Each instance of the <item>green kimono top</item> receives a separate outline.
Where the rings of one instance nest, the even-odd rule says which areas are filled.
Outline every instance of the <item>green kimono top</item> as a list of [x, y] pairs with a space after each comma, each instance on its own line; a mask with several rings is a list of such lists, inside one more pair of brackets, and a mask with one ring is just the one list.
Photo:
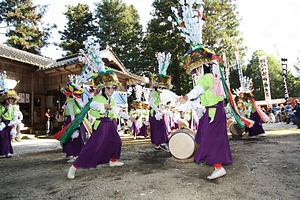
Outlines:
[[251, 108], [251, 113], [255, 113], [257, 111], [255, 107], [253, 106], [251, 102], [249, 102], [246, 104], [248, 105], [246, 106]]
[[16, 109], [16, 108], [15, 106], [11, 106], [11, 107], [10, 111], [4, 111], [6, 110], [5, 106], [1, 105], [0, 110], [0, 114], [1, 118], [6, 120], [10, 121], [14, 119], [14, 113]]
[[137, 113], [135, 109], [131, 109], [129, 113], [129, 115], [135, 118], [137, 117]]
[[[159, 107], [161, 100], [160, 101], [160, 96], [158, 92], [154, 90], [154, 91], [151, 92], [150, 98], [154, 97], [156, 99], [154, 103], [155, 106], [158, 107]], [[154, 113], [154, 109], [153, 111], [152, 107], [150, 113], [151, 117], [153, 117]]]
[[149, 116], [149, 110], [143, 109], [142, 110], [142, 117], [144, 118], [148, 118]]
[[[202, 94], [200, 94], [201, 104], [206, 107], [216, 105], [218, 102], [223, 101], [224, 97], [222, 96], [216, 95], [214, 90], [213, 87], [215, 83], [215, 81], [220, 81], [215, 79], [214, 79], [212, 74], [205, 74], [198, 80], [197, 85], [199, 85], [206, 91]], [[216, 108], [209, 108], [208, 112], [209, 112], [208, 114], [210, 118], [214, 118], [216, 112]]]
[[[69, 105], [71, 104], [73, 108], [74, 116], [75, 116], [81, 112], [81, 109], [80, 108], [76, 103], [73, 97], [69, 97], [66, 101], [66, 104]], [[69, 116], [71, 115], [70, 110], [68, 106], [66, 106], [65, 109], [65, 114], [64, 112], [65, 116]]]
[[[102, 114], [99, 110], [95, 110], [91, 109], [89, 112], [89, 113], [91, 116], [96, 118], [96, 120], [93, 127], [95, 130], [97, 129], [100, 123], [100, 118], [107, 117], [111, 119], [118, 118], [118, 116], [115, 116], [112, 110], [107, 110], [103, 113]], [[112, 97], [110, 103], [108, 101], [103, 95], [96, 95], [95, 97], [94, 95], [93, 102], [95, 102], [105, 104], [111, 104], [109, 105], [113, 106], [115, 105], [115, 101]]]
[[131, 109], [129, 113], [129, 115], [135, 118], [136, 119], [140, 118], [142, 116], [141, 109]]

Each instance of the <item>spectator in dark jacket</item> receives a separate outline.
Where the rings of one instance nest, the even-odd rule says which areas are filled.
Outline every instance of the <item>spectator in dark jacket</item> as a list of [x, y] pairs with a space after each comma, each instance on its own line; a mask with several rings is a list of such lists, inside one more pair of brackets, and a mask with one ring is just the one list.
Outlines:
[[293, 110], [295, 114], [296, 124], [297, 124], [297, 128], [300, 129], [300, 104], [298, 99], [295, 100], [296, 104]]

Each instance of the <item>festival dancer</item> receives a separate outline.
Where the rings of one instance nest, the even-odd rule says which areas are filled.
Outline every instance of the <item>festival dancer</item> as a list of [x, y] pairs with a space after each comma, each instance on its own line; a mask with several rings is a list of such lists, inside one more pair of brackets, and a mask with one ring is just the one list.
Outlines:
[[142, 128], [141, 126], [139, 135], [142, 136], [144, 136], [146, 139], [149, 135], [148, 134], [148, 129], [150, 124], [149, 123], [149, 107], [148, 103], [144, 102], [142, 102], [141, 119], [142, 117]]
[[[117, 131], [117, 123], [116, 119], [120, 116], [126, 119], [130, 119], [133, 123], [136, 118], [130, 117], [117, 108], [115, 104], [115, 101], [112, 96], [113, 92], [117, 89], [117, 83], [112, 83], [104, 83], [101, 93], [97, 94], [93, 99], [93, 101], [90, 106], [90, 115], [94, 116], [96, 119], [93, 126], [93, 131], [91, 136], [81, 151], [74, 163], [70, 168], [67, 176], [70, 180], [75, 178], [75, 172], [77, 168], [96, 168], [100, 164], [104, 164], [108, 163], [111, 167], [124, 165], [124, 163], [118, 160], [120, 157], [121, 151], [121, 147], [122, 143], [119, 135]], [[114, 81], [116, 80], [116, 76], [111, 70], [111, 76], [114, 77]]]
[[203, 69], [200, 67], [196, 69], [199, 74], [201, 74], [199, 79], [196, 86], [186, 95], [178, 99], [179, 103], [184, 103], [190, 99], [200, 96], [202, 106], [205, 106], [206, 110], [204, 114], [200, 119], [198, 124], [199, 124], [195, 140], [199, 145], [199, 147], [195, 154], [194, 159], [195, 162], [199, 162], [203, 161], [206, 163], [214, 166], [214, 170], [212, 174], [206, 178], [211, 179], [215, 179], [222, 176], [226, 175], [226, 171], [223, 167], [223, 164], [232, 164], [232, 157], [228, 138], [227, 134], [226, 121], [226, 116], [224, 108], [224, 93], [220, 84], [220, 80], [216, 79], [211, 73], [207, 74], [202, 74], [201, 75]]
[[[222, 60], [212, 51], [202, 45], [202, 39], [201, 37], [203, 20], [202, 22], [203, 8], [202, 1], [189, 1], [186, 3], [182, 2], [180, 14], [175, 8], [172, 8], [173, 11], [180, 30], [184, 33], [183, 35], [188, 43], [190, 43], [191, 47], [184, 56], [184, 68], [188, 74], [197, 74], [198, 78], [195, 86], [189, 93], [182, 97], [178, 98], [178, 101], [183, 104], [189, 100], [199, 98], [200, 96], [201, 104], [205, 107], [205, 111], [199, 122], [198, 129], [194, 140], [200, 145], [194, 156], [194, 162], [201, 162], [201, 161], [214, 166], [214, 170], [211, 175], [206, 178], [211, 179], [215, 179], [223, 176], [227, 173], [222, 164], [232, 164], [232, 158], [226, 126], [226, 116], [224, 108], [224, 100], [225, 96], [222, 83], [220, 79], [220, 70], [216, 60]], [[209, 72], [213, 66], [213, 73]], [[208, 73], [205, 73], [204, 69], [208, 69]]]
[[135, 140], [140, 134], [140, 130], [142, 126], [141, 110], [142, 102], [140, 101], [134, 101], [131, 105], [131, 109], [129, 113], [130, 115], [136, 119], [136, 122], [133, 123], [132, 124], [130, 120], [128, 123], [130, 125], [130, 129], [129, 129], [132, 133]]
[[[117, 75], [110, 69], [105, 70], [105, 67], [100, 55], [99, 47], [93, 44], [89, 46], [88, 56], [92, 56], [88, 58], [86, 63], [90, 64], [93, 59], [97, 58], [96, 62], [92, 63], [88, 68], [93, 68], [92, 78], [87, 78], [87, 80], [94, 79], [97, 84], [98, 82], [98, 76], [100, 80], [98, 85], [100, 92], [94, 96], [92, 102], [88, 104], [90, 108], [89, 115], [93, 116], [96, 120], [93, 125], [93, 130], [91, 136], [81, 151], [74, 163], [69, 169], [67, 176], [68, 179], [74, 179], [75, 177], [76, 169], [81, 168], [96, 168], [100, 164], [108, 164], [112, 167], [125, 165], [124, 163], [118, 160], [120, 158], [122, 142], [117, 130], [117, 120], [120, 116], [135, 123], [135, 118], [131, 117], [125, 113], [120, 108], [116, 106], [115, 101], [112, 95], [120, 84]], [[98, 55], [97, 57], [93, 56], [96, 54]]]
[[264, 136], [266, 135], [262, 125], [262, 121], [267, 122], [271, 119], [267, 116], [267, 114], [262, 111], [258, 106], [255, 101], [253, 93], [252, 94], [253, 88], [252, 79], [251, 79], [247, 77], [243, 77], [241, 82], [241, 86], [239, 89], [235, 90], [235, 92], [241, 101], [243, 102], [247, 112], [250, 116], [250, 119], [254, 121], [254, 125], [251, 128], [245, 127], [245, 132], [249, 134], [247, 135], [251, 138], [254, 138], [258, 136]]
[[160, 94], [163, 89], [169, 89], [172, 87], [171, 82], [171, 77], [165, 74], [170, 61], [171, 55], [169, 52], [166, 56], [165, 53], [158, 53], [157, 57], [159, 65], [159, 72], [154, 79], [153, 84], [153, 89], [150, 94], [150, 98], [149, 103], [151, 109], [150, 110], [149, 121], [150, 125], [151, 137], [151, 141], [155, 146], [155, 150], [162, 150], [169, 153], [169, 149], [167, 145], [169, 141], [168, 134], [168, 129], [164, 117], [165, 112], [161, 100]]
[[[64, 114], [65, 118], [64, 127], [71, 123], [81, 111], [83, 106], [82, 97], [82, 95], [84, 91], [84, 89], [77, 84], [76, 76], [72, 75], [73, 76], [69, 76], [70, 80], [68, 83], [67, 87], [62, 89], [62, 91], [66, 96], [66, 102], [64, 106]], [[84, 122], [82, 122], [76, 129], [72, 134], [70, 138], [64, 143], [62, 143], [63, 152], [66, 153], [66, 158], [69, 158], [68, 162], [74, 162], [74, 161], [77, 157], [82, 149], [85, 143], [88, 139], [86, 134], [87, 130], [85, 129]]]
[[8, 158], [12, 157], [14, 152], [11, 144], [12, 136], [16, 134], [17, 133], [16, 129], [16, 125], [18, 122], [18, 116], [16, 107], [13, 105], [19, 98], [17, 94], [14, 89], [17, 83], [16, 81], [11, 81], [7, 82], [7, 76], [5, 70], [3, 73], [0, 73], [0, 102], [1, 100], [0, 109], [0, 117], [1, 115], [0, 124], [0, 157]]

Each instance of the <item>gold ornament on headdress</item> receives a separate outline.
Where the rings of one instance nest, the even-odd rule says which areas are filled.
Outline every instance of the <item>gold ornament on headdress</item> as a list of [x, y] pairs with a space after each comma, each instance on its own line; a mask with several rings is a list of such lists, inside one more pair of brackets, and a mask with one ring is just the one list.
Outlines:
[[169, 89], [173, 88], [172, 87], [171, 80], [171, 76], [167, 75], [166, 72], [169, 65], [170, 63], [171, 55], [169, 52], [166, 56], [164, 52], [163, 53], [159, 52], [157, 56], [158, 63], [158, 67], [159, 73], [154, 75], [153, 76], [152, 78], [153, 82], [153, 86], [156, 87], [163, 87]]
[[88, 40], [84, 42], [85, 46], [84, 50], [80, 50], [81, 55], [79, 58], [79, 60], [85, 63], [85, 67], [81, 73], [82, 78], [83, 76], [83, 81], [81, 82], [87, 82], [93, 80], [94, 85], [93, 86], [97, 87], [118, 86], [122, 84], [119, 81], [117, 76], [112, 69], [105, 69], [105, 65], [103, 61], [102, 60], [99, 44], [95, 42], [93, 38], [88, 38]]
[[234, 90], [234, 92], [239, 98], [240, 99], [244, 101], [248, 101], [247, 100], [252, 98], [254, 97], [252, 91], [253, 93], [253, 83], [251, 78], [244, 76], [241, 81], [241, 85], [240, 88]]

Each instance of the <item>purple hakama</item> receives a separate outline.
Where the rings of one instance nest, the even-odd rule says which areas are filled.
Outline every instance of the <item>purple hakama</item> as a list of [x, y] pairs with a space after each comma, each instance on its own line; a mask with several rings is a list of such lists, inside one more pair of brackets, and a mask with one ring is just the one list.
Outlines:
[[13, 150], [11, 142], [12, 136], [10, 134], [12, 128], [9, 125], [8, 127], [9, 121], [5, 120], [2, 120], [2, 122], [4, 122], [6, 126], [1, 132], [0, 130], [0, 156], [10, 154], [8, 153], [13, 154]]
[[260, 116], [259, 116], [257, 112], [253, 112], [255, 113], [251, 113], [250, 118], [252, 120], [255, 122], [253, 126], [250, 128], [246, 128], [245, 131], [248, 132], [248, 136], [257, 136], [257, 135], [265, 133], [265, 132], [262, 126], [262, 120]]
[[122, 142], [120, 137], [117, 131], [117, 124], [116, 120], [105, 117], [106, 118], [100, 118], [100, 123], [97, 129], [93, 131], [92, 135], [82, 149], [80, 153], [74, 163], [74, 166], [78, 166], [80, 168], [96, 168], [98, 164], [104, 164], [109, 162], [112, 157], [118, 159], [120, 158]]
[[143, 122], [143, 125], [140, 129], [139, 136], [142, 136], [147, 137], [148, 135], [147, 131], [148, 127], [148, 125], [145, 125]]
[[[81, 122], [79, 129], [79, 135], [78, 137], [73, 139], [71, 136], [67, 142], [63, 144], [63, 152], [66, 153], [66, 157], [73, 156], [78, 156], [84, 145], [85, 130], [83, 125]], [[65, 125], [69, 124], [71, 121], [71, 117], [68, 117], [68, 118], [65, 123]]]
[[[195, 162], [203, 161], [210, 165], [219, 164], [228, 164], [232, 163], [232, 157], [227, 133], [226, 122], [226, 115], [224, 109], [224, 104], [222, 100], [219, 103], [213, 106], [207, 106], [204, 115], [200, 119], [197, 133], [195, 137], [195, 141], [199, 144], [199, 147], [195, 154], [194, 158]], [[209, 123], [210, 119], [208, 115], [209, 108], [216, 108], [215, 118], [214, 118], [213, 122]]]
[[131, 126], [130, 130], [133, 134], [135, 136], [139, 136], [140, 134], [140, 128], [138, 127], [136, 122], [132, 122], [132, 126]]
[[162, 143], [167, 143], [169, 142], [168, 133], [167, 127], [165, 122], [164, 117], [162, 119], [158, 120], [156, 120], [155, 115], [155, 110], [153, 116], [154, 117], [150, 116], [149, 118], [151, 134], [151, 140], [152, 144], [157, 145], [164, 144]]

